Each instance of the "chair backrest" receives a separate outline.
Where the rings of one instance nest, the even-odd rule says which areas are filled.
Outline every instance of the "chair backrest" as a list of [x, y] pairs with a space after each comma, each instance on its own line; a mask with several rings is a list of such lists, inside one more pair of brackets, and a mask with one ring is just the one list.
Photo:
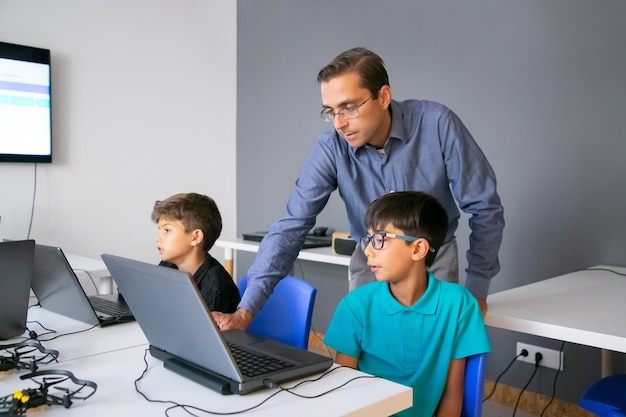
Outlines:
[[[286, 276], [279, 282], [261, 310], [254, 318], [248, 329], [251, 333], [261, 336], [267, 337], [298, 348], [307, 349], [314, 305], [316, 294], [316, 288], [301, 279], [291, 276]], [[242, 296], [247, 286], [247, 275], [239, 279], [238, 288]]]
[[461, 417], [481, 417], [483, 401], [485, 377], [485, 371], [487, 359], [487, 352], [481, 354], [473, 355], [466, 358], [464, 394]]
[[615, 374], [603, 378], [591, 385], [583, 394], [579, 400], [579, 406], [601, 417], [622, 417], [626, 416], [626, 374]]

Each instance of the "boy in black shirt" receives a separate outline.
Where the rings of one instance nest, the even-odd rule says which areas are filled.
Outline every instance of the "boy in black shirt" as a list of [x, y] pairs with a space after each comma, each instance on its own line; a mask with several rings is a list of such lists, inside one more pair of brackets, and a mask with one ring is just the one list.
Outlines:
[[165, 200], [156, 202], [151, 217], [158, 226], [157, 247], [161, 257], [160, 265], [178, 269], [191, 274], [202, 296], [210, 310], [226, 313], [231, 313], [235, 311], [240, 300], [239, 291], [232, 278], [220, 263], [208, 253], [219, 236], [222, 229], [222, 221], [220, 213], [214, 200], [207, 196], [195, 193], [180, 193], [172, 196]]

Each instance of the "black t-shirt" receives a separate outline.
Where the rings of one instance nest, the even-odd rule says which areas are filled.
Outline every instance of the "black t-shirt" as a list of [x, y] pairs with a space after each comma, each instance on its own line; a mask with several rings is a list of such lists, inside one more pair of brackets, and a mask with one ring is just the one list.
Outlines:
[[[240, 297], [238, 289], [231, 276], [217, 260], [207, 253], [205, 260], [195, 273], [193, 278], [206, 304], [211, 311], [218, 311], [224, 313], [231, 313], [235, 312], [240, 301]], [[161, 261], [159, 265], [168, 267], [178, 269], [176, 265], [172, 263]]]

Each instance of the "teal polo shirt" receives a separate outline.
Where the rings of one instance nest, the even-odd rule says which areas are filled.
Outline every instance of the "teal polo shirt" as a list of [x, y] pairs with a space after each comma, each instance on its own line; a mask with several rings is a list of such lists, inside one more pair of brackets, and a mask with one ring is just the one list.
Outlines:
[[458, 284], [439, 281], [428, 271], [428, 288], [417, 303], [409, 307], [403, 306], [393, 298], [387, 283], [374, 282], [352, 290], [340, 302], [332, 318], [324, 338], [324, 344], [346, 355], [358, 358], [358, 370], [384, 378], [413, 388], [413, 407], [398, 414], [398, 416], [433, 416], [444, 389], [451, 360], [491, 351], [489, 337], [476, 299], [468, 290]]

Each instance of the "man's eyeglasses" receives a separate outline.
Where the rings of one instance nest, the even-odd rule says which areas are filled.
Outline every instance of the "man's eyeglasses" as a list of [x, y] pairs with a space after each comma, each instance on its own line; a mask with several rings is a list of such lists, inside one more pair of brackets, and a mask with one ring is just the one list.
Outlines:
[[356, 118], [359, 114], [358, 109], [364, 105], [368, 101], [374, 96], [370, 95], [367, 99], [360, 104], [356, 106], [352, 105], [347, 106], [335, 113], [332, 109], [328, 108], [325, 109], [320, 112], [320, 117], [323, 121], [332, 123], [337, 115], [339, 115], [345, 119], [351, 119]]
[[[385, 232], [377, 232], [370, 236], [363, 236], [360, 241], [361, 247], [364, 251], [370, 242], [373, 249], [378, 250], [382, 249], [385, 242], [385, 238], [396, 238], [411, 242], [418, 240], [421, 237], [416, 237], [396, 234]], [[435, 249], [430, 246], [429, 251], [434, 253]]]

